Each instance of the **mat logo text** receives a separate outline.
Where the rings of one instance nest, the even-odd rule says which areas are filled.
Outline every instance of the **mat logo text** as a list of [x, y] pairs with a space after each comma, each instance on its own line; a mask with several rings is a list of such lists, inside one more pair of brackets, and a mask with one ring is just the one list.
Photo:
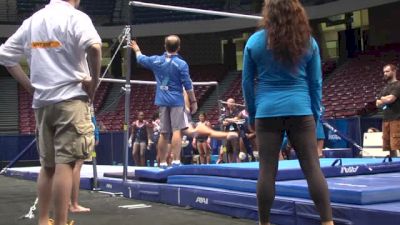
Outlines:
[[197, 197], [195, 202], [201, 204], [209, 205], [208, 204], [208, 198], [204, 197]]
[[356, 167], [349, 166], [351, 167], [341, 167], [341, 171], [339, 172], [347, 174], [353, 173], [356, 173], [358, 171], [359, 167], [360, 166], [354, 166]]

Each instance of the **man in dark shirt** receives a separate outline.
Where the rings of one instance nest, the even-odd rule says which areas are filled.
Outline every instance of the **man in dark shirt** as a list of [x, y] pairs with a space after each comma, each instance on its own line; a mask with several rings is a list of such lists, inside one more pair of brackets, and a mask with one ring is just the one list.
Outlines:
[[400, 93], [400, 82], [396, 79], [397, 68], [394, 64], [389, 64], [383, 67], [384, 79], [387, 83], [376, 101], [376, 106], [383, 109], [383, 121], [382, 125], [383, 139], [383, 150], [390, 151], [390, 156], [397, 157], [397, 152], [400, 148], [400, 99], [399, 101]]
[[[227, 100], [227, 106], [225, 110], [225, 113], [221, 116], [220, 121], [222, 122], [224, 131], [229, 132], [239, 132], [238, 124], [236, 123], [240, 120], [239, 115], [241, 110], [236, 107], [235, 105], [235, 101], [232, 97]], [[239, 144], [239, 140], [237, 139], [232, 139], [230, 140], [226, 140], [226, 144], [225, 145], [228, 157], [228, 161], [229, 163], [234, 162], [240, 162], [238, 158], [239, 151], [240, 149]]]

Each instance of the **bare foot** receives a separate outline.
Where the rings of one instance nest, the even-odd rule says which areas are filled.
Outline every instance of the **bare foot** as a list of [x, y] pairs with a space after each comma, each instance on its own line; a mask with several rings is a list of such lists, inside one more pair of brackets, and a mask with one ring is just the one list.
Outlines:
[[228, 132], [226, 139], [228, 140], [237, 139], [239, 137], [237, 133], [238, 132]]
[[79, 213], [86, 212], [90, 212], [90, 208], [87, 208], [80, 205], [76, 206], [69, 206], [71, 207], [69, 209], [71, 213]]

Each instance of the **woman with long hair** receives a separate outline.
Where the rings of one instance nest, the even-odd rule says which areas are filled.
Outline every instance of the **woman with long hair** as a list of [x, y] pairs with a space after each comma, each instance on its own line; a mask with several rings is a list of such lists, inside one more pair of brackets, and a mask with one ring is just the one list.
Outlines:
[[321, 66], [319, 50], [317, 43], [311, 36], [311, 31], [306, 13], [299, 0], [265, 0], [263, 8], [263, 18], [260, 29], [249, 38], [244, 51], [243, 74], [242, 83], [245, 101], [248, 110], [250, 123], [255, 125], [259, 150], [260, 167], [257, 188], [257, 193], [259, 216], [259, 225], [270, 225], [270, 212], [275, 195], [275, 182], [278, 166], [280, 145], [281, 145], [285, 130], [298, 156], [300, 164], [308, 184], [310, 194], [320, 215], [321, 223], [325, 225], [333, 224], [332, 213], [327, 184], [320, 167], [317, 151], [316, 132], [315, 122], [319, 119], [321, 106], [322, 84]]
[[[193, 139], [193, 143], [192, 144], [199, 152], [200, 165], [201, 164], [210, 164], [211, 158], [210, 137], [206, 135], [198, 135]], [[199, 126], [205, 126], [210, 128], [211, 130], [211, 125], [209, 121], [207, 119], [205, 112], [200, 112], [199, 115], [199, 120], [196, 125], [196, 127]]]

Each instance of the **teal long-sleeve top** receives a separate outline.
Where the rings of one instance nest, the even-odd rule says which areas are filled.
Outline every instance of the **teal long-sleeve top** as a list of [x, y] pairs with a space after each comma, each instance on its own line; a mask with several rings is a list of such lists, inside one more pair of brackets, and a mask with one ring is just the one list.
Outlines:
[[260, 30], [253, 34], [249, 39], [244, 50], [242, 81], [242, 85], [244, 98], [249, 115], [250, 123], [254, 123], [255, 118], [314, 115], [315, 119], [319, 119], [321, 105], [322, 91], [322, 76], [320, 55], [318, 46], [314, 38], [311, 38], [309, 49], [299, 62], [295, 70], [285, 67], [274, 59], [273, 55], [271, 50], [267, 49], [267, 30]]

